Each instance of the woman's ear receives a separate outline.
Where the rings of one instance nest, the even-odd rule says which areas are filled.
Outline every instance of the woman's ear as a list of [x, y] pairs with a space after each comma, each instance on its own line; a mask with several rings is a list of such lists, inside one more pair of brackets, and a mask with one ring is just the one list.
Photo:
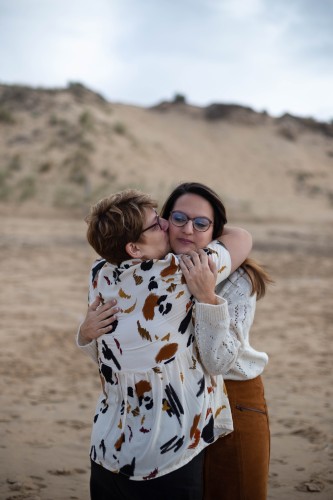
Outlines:
[[143, 255], [141, 250], [137, 243], [134, 243], [130, 242], [126, 244], [125, 249], [128, 255], [133, 258], [138, 259], [142, 258]]

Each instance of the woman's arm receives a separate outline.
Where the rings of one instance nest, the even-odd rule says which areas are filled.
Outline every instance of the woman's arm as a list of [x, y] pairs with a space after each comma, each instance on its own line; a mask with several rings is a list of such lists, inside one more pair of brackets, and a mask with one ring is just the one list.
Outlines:
[[80, 337], [80, 331], [81, 325], [80, 325], [76, 335], [76, 343], [80, 350], [93, 360], [94, 363], [98, 364], [98, 351], [97, 344], [96, 340], [92, 340], [90, 343], [86, 344], [81, 344], [82, 340]]
[[216, 266], [202, 249], [197, 255], [191, 254], [191, 258], [194, 266], [188, 269], [187, 255], [180, 259], [180, 265], [186, 279], [190, 293], [196, 298], [195, 315], [195, 335], [196, 341], [200, 354], [201, 361], [209, 373], [214, 374], [223, 374], [229, 371], [237, 359], [238, 352], [241, 344], [238, 340], [232, 333], [230, 326], [230, 318], [227, 301], [223, 298], [215, 296]]
[[117, 301], [113, 299], [101, 306], [101, 300], [99, 296], [97, 296], [92, 304], [88, 308], [86, 316], [83, 322], [81, 323], [79, 335], [80, 344], [84, 345], [89, 343], [104, 334], [106, 334], [112, 331], [113, 327], [112, 323], [116, 320], [119, 309], [116, 305]]
[[93, 303], [88, 308], [86, 316], [84, 320], [81, 324], [77, 333], [77, 346], [97, 363], [98, 360], [96, 339], [102, 335], [111, 332], [113, 328], [112, 324], [117, 318], [117, 312], [119, 312], [119, 308], [115, 306], [117, 300], [114, 299], [101, 306], [101, 300], [99, 296], [97, 296]]
[[227, 301], [223, 298], [217, 296], [217, 305], [211, 305], [203, 303], [196, 303], [195, 316], [195, 336], [201, 360], [207, 371], [214, 375], [220, 374], [225, 375], [232, 368], [236, 361], [241, 345], [237, 339], [232, 333], [230, 326], [230, 318]]
[[231, 227], [225, 226], [221, 237], [217, 239], [222, 242], [229, 252], [231, 257], [231, 272], [234, 272], [244, 261], [249, 255], [252, 248], [252, 237], [250, 233], [244, 229], [236, 227]]
[[[252, 237], [250, 233], [244, 229], [236, 227], [225, 227], [222, 236], [216, 241], [211, 242], [207, 247], [215, 263], [217, 263], [219, 267], [218, 273], [216, 276], [216, 285], [226, 278], [240, 266], [248, 256], [252, 248]], [[197, 253], [193, 251], [189, 253], [189, 260], [186, 264], [189, 269], [193, 264], [195, 267], [196, 263], [194, 257]]]

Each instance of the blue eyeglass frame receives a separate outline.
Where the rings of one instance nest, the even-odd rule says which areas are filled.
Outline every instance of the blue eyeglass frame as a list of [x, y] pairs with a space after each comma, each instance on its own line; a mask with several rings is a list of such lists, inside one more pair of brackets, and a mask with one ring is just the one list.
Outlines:
[[[187, 221], [192, 221], [193, 228], [197, 231], [200, 232], [206, 232], [213, 223], [208, 217], [203, 216], [199, 216], [192, 218], [188, 217], [184, 212], [177, 210], [170, 212], [170, 217], [171, 223], [177, 227], [183, 227], [189, 222]], [[173, 219], [173, 215], [177, 213], [183, 215], [185, 219], [186, 219], [184, 223], [179, 225], [174, 223]], [[203, 219], [208, 221], [209, 225], [204, 229], [199, 229], [195, 226], [197, 218], [198, 219]]]

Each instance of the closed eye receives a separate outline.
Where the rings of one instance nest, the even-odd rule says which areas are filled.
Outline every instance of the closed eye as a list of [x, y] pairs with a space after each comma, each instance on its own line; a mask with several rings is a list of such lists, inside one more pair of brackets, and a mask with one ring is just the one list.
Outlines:
[[177, 222], [187, 222], [188, 218], [181, 215], [178, 215], [174, 214], [173, 217], [174, 221]]
[[203, 220], [196, 218], [195, 221], [196, 226], [200, 228], [205, 228], [211, 223], [208, 220], [204, 219]]

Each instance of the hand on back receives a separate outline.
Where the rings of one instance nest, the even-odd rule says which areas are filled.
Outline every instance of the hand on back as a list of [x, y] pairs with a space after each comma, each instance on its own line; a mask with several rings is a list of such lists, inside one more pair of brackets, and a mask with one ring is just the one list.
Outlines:
[[80, 327], [80, 337], [88, 343], [104, 334], [112, 332], [113, 327], [112, 323], [117, 319], [116, 313], [119, 312], [119, 308], [114, 306], [117, 304], [115, 299], [102, 305], [100, 297], [96, 297], [95, 301], [89, 306], [86, 316]]

